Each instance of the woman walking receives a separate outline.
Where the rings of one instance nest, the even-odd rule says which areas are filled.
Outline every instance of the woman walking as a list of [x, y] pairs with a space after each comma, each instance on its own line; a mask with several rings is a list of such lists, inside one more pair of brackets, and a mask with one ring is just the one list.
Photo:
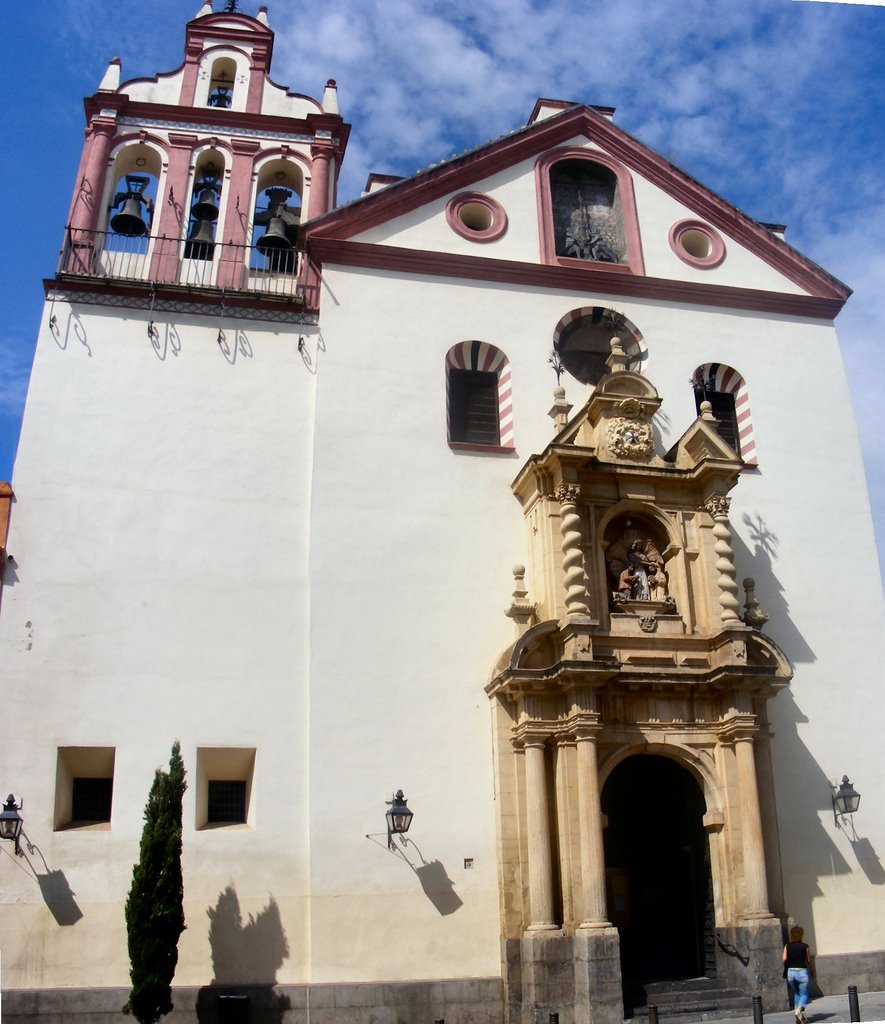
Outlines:
[[803, 941], [804, 930], [795, 924], [789, 931], [789, 942], [784, 946], [782, 956], [787, 982], [793, 1001], [797, 1024], [807, 1024], [805, 1011], [808, 1001], [809, 982], [811, 963], [810, 947]]

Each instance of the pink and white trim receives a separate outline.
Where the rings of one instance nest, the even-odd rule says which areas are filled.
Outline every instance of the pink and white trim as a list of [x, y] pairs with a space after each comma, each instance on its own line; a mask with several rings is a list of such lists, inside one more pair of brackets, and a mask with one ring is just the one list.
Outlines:
[[[491, 344], [474, 340], [469, 340], [457, 344], [450, 349], [446, 356], [446, 372], [451, 368], [497, 373], [498, 382], [497, 393], [498, 399], [499, 441], [499, 449], [514, 449], [514, 438], [511, 372], [509, 361], [503, 352]], [[447, 401], [447, 433], [449, 411]], [[471, 446], [482, 450], [483, 446]]]
[[736, 416], [741, 456], [747, 466], [758, 466], [754, 428], [752, 420], [746, 383], [740, 374], [733, 368], [725, 364], [717, 363], [706, 363], [696, 369], [691, 379], [701, 388], [705, 383], [716, 392], [734, 395]]

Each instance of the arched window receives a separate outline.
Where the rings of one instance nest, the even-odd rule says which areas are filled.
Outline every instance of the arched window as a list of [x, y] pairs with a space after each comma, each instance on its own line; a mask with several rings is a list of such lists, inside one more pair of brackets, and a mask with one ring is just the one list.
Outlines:
[[210, 150], [201, 154], [197, 161], [194, 173], [193, 186], [190, 203], [190, 215], [184, 251], [184, 259], [212, 261], [214, 253], [214, 245], [220, 208], [224, 162], [223, 156], [218, 151]]
[[611, 340], [614, 335], [619, 338], [628, 360], [627, 369], [642, 373], [648, 356], [641, 332], [623, 315], [613, 310], [601, 307], [583, 307], [572, 311], [560, 320], [554, 333], [554, 349], [565, 369], [574, 377], [582, 383], [595, 386], [609, 370], [606, 361], [611, 353]]
[[644, 273], [632, 181], [627, 168], [604, 153], [579, 147], [568, 147], [546, 153], [536, 164], [536, 180], [539, 196], [541, 259], [546, 263], [606, 271]]
[[207, 105], [214, 108], [228, 109], [232, 107], [233, 101], [233, 94], [237, 70], [235, 61], [229, 57], [220, 57], [213, 62], [211, 70]]
[[710, 401], [712, 412], [718, 422], [717, 430], [720, 435], [742, 458], [747, 465], [757, 466], [755, 438], [746, 383], [738, 371], [728, 365], [714, 362], [704, 364], [696, 369], [692, 377], [697, 413], [703, 401]]
[[161, 156], [155, 149], [143, 143], [136, 143], [122, 148], [115, 157], [109, 178], [114, 183], [110, 193], [107, 212], [105, 248], [132, 251], [142, 251], [135, 240], [147, 238], [151, 233], [156, 203], [158, 182], [161, 171]]
[[446, 358], [448, 440], [451, 447], [481, 450], [512, 450], [514, 446], [510, 365], [505, 354], [492, 345], [475, 340], [460, 343], [448, 351]]
[[294, 273], [297, 263], [296, 245], [301, 217], [301, 200], [304, 186], [302, 169], [295, 161], [279, 158], [263, 164], [258, 173], [253, 222], [250, 266], [254, 269]]

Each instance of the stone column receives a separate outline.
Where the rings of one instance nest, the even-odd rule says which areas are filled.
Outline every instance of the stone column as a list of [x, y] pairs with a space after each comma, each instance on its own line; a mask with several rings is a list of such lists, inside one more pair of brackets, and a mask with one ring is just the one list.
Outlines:
[[334, 151], [331, 144], [318, 144], [312, 145], [311, 150], [312, 163], [311, 168], [311, 185], [309, 201], [308, 219], [312, 219], [328, 211], [330, 206], [330, 166]]
[[562, 483], [556, 488], [555, 495], [560, 504], [561, 514], [560, 531], [562, 539], [561, 545], [566, 594], [565, 599], [566, 617], [590, 616], [589, 598], [583, 567], [581, 517], [577, 510], [577, 501], [580, 488], [575, 484]]
[[606, 895], [604, 851], [597, 757], [596, 736], [600, 726], [596, 724], [582, 726], [576, 731], [577, 745], [579, 812], [583, 911], [583, 918], [579, 929], [588, 929], [612, 927], [606, 919]]
[[153, 234], [159, 236], [154, 249], [152, 263], [152, 280], [160, 282], [177, 282], [181, 244], [189, 218], [189, 212], [185, 210], [189, 183], [189, 171], [192, 152], [199, 139], [195, 134], [181, 134], [172, 132], [169, 136], [170, 148], [166, 177], [166, 198], [158, 195]]
[[253, 211], [253, 164], [260, 147], [258, 142], [252, 139], [234, 138], [231, 143], [233, 154], [226, 188], [221, 198], [225, 208], [223, 230], [223, 239], [216, 237], [216, 241], [223, 241], [216, 281], [221, 288], [242, 288], [247, 277], [250, 254], [247, 247], [251, 240], [247, 237]]
[[724, 625], [740, 624], [740, 605], [737, 598], [738, 588], [735, 580], [736, 574], [728, 515], [731, 499], [721, 495], [713, 495], [706, 500], [703, 507], [713, 519], [714, 551], [717, 557], [715, 567], [718, 573], [719, 602], [721, 609], [720, 619]]
[[750, 919], [770, 917], [766, 878], [764, 843], [756, 773], [752, 733], [737, 734], [734, 740], [740, 799], [745, 888], [745, 903], [740, 917]]
[[553, 931], [557, 929], [553, 913], [553, 881], [545, 757], [545, 742], [543, 736], [534, 734], [524, 738], [529, 888], [529, 917], [528, 932]]
[[108, 162], [116, 130], [116, 122], [113, 118], [95, 117], [86, 131], [86, 140], [81, 158], [78, 179], [69, 217], [69, 239], [64, 251], [63, 270], [71, 273], [90, 274], [94, 272], [93, 261], [95, 250], [101, 248], [101, 244], [97, 244], [97, 233], [101, 219], [101, 207], [106, 181]]

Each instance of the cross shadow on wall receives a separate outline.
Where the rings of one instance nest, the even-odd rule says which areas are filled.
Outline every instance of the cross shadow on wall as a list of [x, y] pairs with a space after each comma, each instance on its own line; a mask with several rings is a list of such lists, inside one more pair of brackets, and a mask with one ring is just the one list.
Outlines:
[[267, 905], [256, 914], [250, 914], [244, 922], [236, 890], [230, 885], [219, 894], [215, 905], [207, 910], [213, 971], [213, 982], [200, 990], [197, 1001], [197, 1017], [201, 1024], [233, 1024], [241, 1020], [257, 1024], [281, 1024], [290, 1005], [289, 998], [275, 991], [277, 972], [289, 955], [289, 948], [276, 900], [270, 895]]
[[[743, 513], [741, 520], [744, 532], [748, 535], [755, 549], [751, 552], [742, 539], [737, 530], [733, 531], [733, 544], [738, 586], [745, 577], [752, 577], [756, 583], [755, 594], [761, 609], [770, 615], [770, 619], [763, 631], [774, 639], [788, 655], [792, 663], [811, 663], [817, 660], [814, 652], [793, 622], [790, 613], [788, 597], [774, 569], [778, 551], [778, 537], [759, 513]], [[743, 603], [743, 593], [738, 597]]]

